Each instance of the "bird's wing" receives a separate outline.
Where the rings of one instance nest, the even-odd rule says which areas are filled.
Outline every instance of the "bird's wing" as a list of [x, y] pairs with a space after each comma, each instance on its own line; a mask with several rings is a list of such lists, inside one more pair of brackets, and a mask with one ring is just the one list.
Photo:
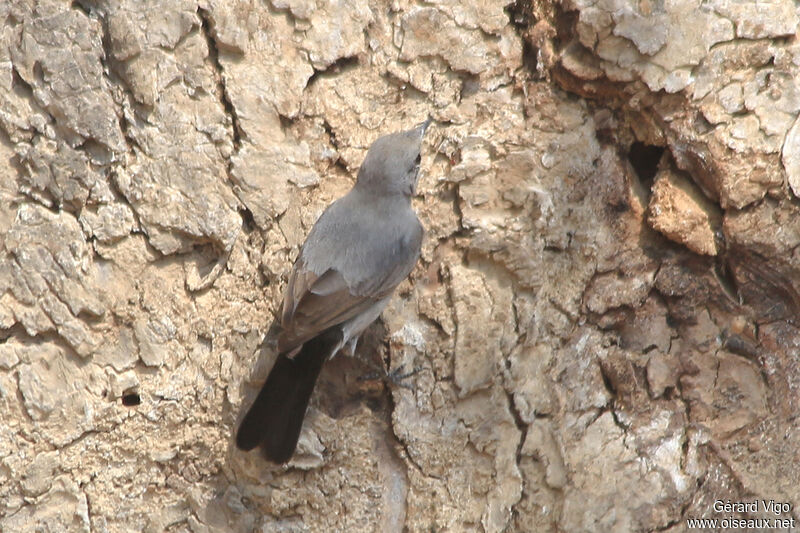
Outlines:
[[296, 264], [284, 300], [278, 349], [282, 353], [290, 352], [304, 343], [332, 326], [343, 322], [362, 312], [375, 302], [371, 298], [352, 294], [343, 277], [338, 271], [331, 268], [318, 277], [304, 268], [303, 264]]
[[305, 264], [301, 254], [294, 267], [288, 283], [284, 299], [281, 320], [282, 331], [279, 337], [279, 352], [284, 353], [290, 352], [318, 334], [335, 325], [340, 324], [360, 314], [391, 293], [400, 282], [408, 276], [419, 256], [422, 234], [421, 229], [408, 239], [401, 239], [385, 248], [380, 254], [383, 260], [375, 262], [376, 268], [372, 275], [364, 276], [363, 281], [349, 286], [341, 273], [336, 268], [330, 268], [317, 277]]

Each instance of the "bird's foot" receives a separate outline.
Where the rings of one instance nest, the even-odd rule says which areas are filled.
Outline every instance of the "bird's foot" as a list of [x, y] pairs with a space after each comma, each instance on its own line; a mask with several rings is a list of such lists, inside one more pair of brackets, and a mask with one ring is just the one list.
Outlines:
[[381, 380], [388, 383], [411, 390], [413, 386], [403, 381], [418, 373], [422, 370], [422, 367], [416, 367], [406, 373], [404, 364], [400, 366], [390, 371], [386, 371], [383, 367], [380, 371], [371, 372], [358, 378], [359, 381], [366, 381]]

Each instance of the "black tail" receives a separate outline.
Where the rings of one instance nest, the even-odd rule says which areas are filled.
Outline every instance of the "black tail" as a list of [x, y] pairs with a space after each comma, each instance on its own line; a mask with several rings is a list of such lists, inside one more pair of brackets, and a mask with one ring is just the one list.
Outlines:
[[276, 463], [285, 463], [290, 459], [295, 450], [308, 404], [323, 363], [330, 355], [340, 338], [341, 331], [329, 330], [305, 343], [300, 352], [290, 359], [282, 354], [278, 357], [266, 381], [254, 402], [243, 419], [237, 432], [236, 441], [237, 447], [243, 450], [250, 450], [260, 445], [268, 459]]

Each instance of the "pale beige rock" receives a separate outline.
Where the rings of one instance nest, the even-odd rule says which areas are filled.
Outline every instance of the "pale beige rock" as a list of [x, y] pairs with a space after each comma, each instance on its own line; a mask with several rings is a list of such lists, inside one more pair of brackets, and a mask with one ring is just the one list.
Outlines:
[[508, 24], [508, 16], [504, 11], [506, 7], [513, 3], [509, 0], [502, 0], [498, 2], [488, 2], [484, 3], [478, 2], [460, 2], [456, 0], [438, 0], [432, 4], [441, 5], [447, 12], [452, 13], [455, 22], [460, 26], [471, 29], [479, 27], [486, 33], [497, 34], [501, 32]]
[[788, 178], [788, 182], [791, 189], [795, 196], [800, 197], [800, 117], [798, 117], [789, 131], [784, 142], [782, 153], [782, 162]]
[[[411, 61], [420, 56], [439, 55], [454, 69], [467, 71], [476, 74], [487, 71], [498, 74], [505, 68], [519, 60], [521, 49], [513, 45], [514, 40], [508, 32], [508, 26], [504, 26], [499, 32], [500, 36], [499, 43], [495, 44], [494, 40], [485, 40], [477, 28], [473, 30], [461, 27], [458, 21], [447, 15], [443, 9], [423, 7], [411, 10], [403, 16], [401, 24], [401, 33], [398, 38], [401, 43], [400, 60]], [[512, 41], [506, 47], [504, 41]]]
[[20, 207], [14, 224], [5, 236], [4, 246], [7, 255], [2, 261], [6, 275], [3, 279], [6, 290], [10, 290], [9, 301], [11, 310], [30, 336], [55, 330], [80, 356], [89, 356], [99, 347], [100, 337], [79, 315], [101, 317], [105, 312], [105, 306], [98, 296], [100, 292], [90, 250], [75, 218], [63, 212], [57, 215], [35, 204], [27, 204]]
[[709, 423], [714, 433], [718, 435], [728, 435], [746, 426], [763, 419], [767, 412], [766, 396], [767, 392], [763, 379], [754, 364], [745, 359], [727, 354], [723, 354], [719, 363], [717, 383], [717, 395], [714, 406], [718, 411], [717, 418]]
[[532, 347], [523, 347], [509, 356], [511, 383], [515, 407], [521, 418], [525, 423], [530, 424], [534, 423], [537, 415], [550, 415], [555, 412], [556, 408], [555, 398], [548, 379], [548, 369], [553, 365], [551, 348], [543, 345]]
[[52, 531], [65, 530], [83, 532], [91, 532], [88, 500], [86, 496], [74, 481], [67, 476], [59, 476], [55, 481], [51, 490], [32, 504], [24, 507], [18, 512], [0, 519], [0, 526], [6, 531], [20, 531], [30, 528], [45, 531]]
[[[242, 43], [237, 45], [244, 54], [228, 52], [224, 47], [219, 50], [219, 61], [223, 68], [221, 76], [238, 120], [246, 138], [258, 146], [268, 142], [273, 142], [274, 130], [278, 123], [274, 113], [287, 117], [295, 117], [298, 113], [303, 90], [314, 71], [308, 61], [307, 54], [294, 34], [295, 29], [290, 19], [283, 15], [274, 16], [266, 3], [245, 1], [229, 2], [211, 1], [209, 7], [209, 18], [213, 26], [212, 41], [222, 47], [231, 42]], [[226, 37], [232, 33], [238, 37]], [[238, 36], [244, 30], [245, 36]]]
[[37, 455], [24, 473], [20, 482], [21, 487], [23, 494], [27, 497], [34, 497], [39, 496], [49, 490], [52, 485], [54, 472], [58, 465], [58, 452], [42, 452]]
[[235, 190], [253, 214], [256, 223], [261, 227], [268, 227], [271, 221], [283, 215], [291, 203], [291, 198], [300, 189], [317, 184], [320, 178], [310, 167], [308, 146], [304, 144], [299, 147], [287, 143], [281, 147], [274, 146], [259, 150], [248, 146], [232, 157], [233, 166], [232, 177], [236, 186]]
[[79, 10], [57, 8], [44, 4], [36, 16], [25, 17], [18, 40], [9, 48], [15, 71], [30, 86], [33, 100], [51, 117], [59, 131], [59, 137], [74, 148], [89, 140], [99, 143], [104, 152], [103, 159], [118, 157], [126, 149], [116, 107], [109, 92], [109, 84], [104, 76], [102, 60], [105, 53], [101, 43], [102, 32], [101, 23], [88, 17]]
[[93, 171], [85, 153], [73, 149], [64, 142], [53, 141], [38, 135], [31, 144], [21, 143], [17, 145], [20, 163], [25, 167], [27, 172], [22, 178], [22, 188], [27, 193], [40, 199], [42, 203], [50, 207], [78, 210], [91, 200], [98, 201], [108, 189], [107, 183], [97, 172]]
[[82, 211], [79, 220], [85, 233], [91, 238], [95, 238], [101, 242], [115, 241], [128, 235], [138, 227], [135, 220], [133, 212], [128, 205], [121, 203], [99, 205], [96, 211], [86, 209]]
[[[449, 270], [455, 314], [454, 379], [464, 397], [474, 391], [488, 386], [500, 372], [500, 365], [504, 355], [504, 337], [512, 330], [511, 292], [488, 280], [476, 270], [458, 265], [453, 265]], [[482, 353], [481, 357], [472, 357], [472, 353]]]
[[708, 355], [697, 361], [699, 367], [713, 368], [712, 372], [706, 374], [702, 372], [695, 376], [688, 376], [682, 380], [681, 384], [685, 391], [685, 396], [692, 401], [693, 418], [709, 427], [715, 437], [724, 439], [742, 428], [762, 419], [766, 412], [766, 386], [752, 363], [740, 357], [721, 351], [716, 358]]
[[318, 3], [315, 9], [301, 18], [307, 19], [311, 28], [305, 32], [305, 39], [302, 46], [307, 52], [313, 67], [318, 70], [324, 70], [341, 58], [353, 57], [364, 51], [366, 44], [364, 38], [364, 31], [374, 20], [369, 3], [364, 0], [334, 0], [336, 1]]
[[[800, 406], [796, 360], [800, 229], [796, 202], [800, 60], [794, 3], [595, 1], [552, 2], [299, 0], [11, 2], [0, 2], [0, 412], [0, 530], [103, 531], [469, 531], [678, 530], [686, 517], [709, 517], [713, 500], [775, 499], [800, 506], [795, 414]], [[435, 120], [424, 142], [417, 208], [426, 231], [421, 260], [360, 346], [371, 367], [343, 358], [326, 365], [291, 466], [276, 467], [233, 448], [232, 435], [242, 408], [268, 372], [274, 353], [262, 341], [278, 309], [286, 277], [306, 234], [325, 207], [351, 187], [367, 149], [378, 136], [416, 124], [430, 114]], [[419, 371], [398, 388], [357, 379], [378, 362]], [[654, 232], [653, 206], [667, 207], [672, 209]]]
[[763, 204], [740, 212], [732, 213], [724, 219], [724, 229], [728, 234], [736, 236], [736, 242], [756, 251], [765, 254], [769, 257], [779, 257], [796, 267], [800, 264], [800, 259], [792, 252], [800, 242], [800, 229], [794, 222], [795, 210], [786, 203], [777, 204], [770, 202], [764, 202]]
[[621, 347], [634, 352], [648, 352], [653, 349], [666, 353], [670, 350], [672, 340], [675, 334], [669, 323], [669, 311], [667, 307], [659, 297], [652, 295], [635, 311], [634, 316], [621, 325], [619, 329]]
[[[203, 132], [206, 122], [225, 121], [223, 112], [215, 100], [208, 95], [192, 98], [186, 95], [179, 85], [172, 85], [162, 93], [147, 123], [131, 126], [127, 132], [137, 145], [133, 152], [141, 155], [129, 167], [116, 173], [114, 183], [133, 209], [152, 246], [164, 254], [189, 251], [195, 244], [209, 240], [224, 251], [230, 249], [239, 231], [240, 219], [236, 211], [238, 201], [225, 183], [226, 168], [216, 143]], [[180, 120], [176, 115], [176, 110], [185, 105], [192, 110]]]
[[737, 37], [748, 39], [759, 39], [773, 37], [791, 36], [795, 34], [799, 21], [795, 4], [787, 0], [771, 2], [762, 5], [725, 0], [718, 0], [710, 3], [713, 10], [729, 19], [735, 24]]
[[688, 179], [679, 173], [669, 170], [662, 170], [656, 176], [648, 209], [648, 221], [651, 226], [671, 240], [682, 244], [694, 252], [706, 255], [717, 255], [718, 251], [716, 233], [720, 227], [720, 219], [716, 209]]
[[677, 386], [679, 374], [677, 361], [661, 353], [656, 353], [648, 360], [647, 367], [647, 374], [648, 386], [654, 398], [661, 397], [668, 387], [673, 387]]
[[654, 9], [650, 3], [601, 1], [595, 2], [579, 0], [571, 3], [579, 13], [578, 34], [583, 45], [597, 51], [597, 56], [611, 64], [602, 66], [613, 79], [623, 80], [626, 73], [639, 75], [652, 91], [663, 89], [671, 93], [684, 89], [689, 85], [691, 78], [687, 65], [698, 65], [714, 44], [733, 39], [734, 27], [730, 20], [707, 10], [698, 9], [698, 3], [693, 1], [673, 2]]
[[139, 356], [144, 364], [151, 366], [159, 366], [166, 360], [166, 354], [175, 347], [170, 345], [170, 341], [174, 340], [176, 333], [176, 328], [167, 315], [149, 320], [142, 319], [137, 321], [134, 325], [134, 332], [139, 351]]
[[548, 423], [539, 418], [530, 422], [527, 435], [522, 448], [522, 453], [530, 455], [543, 463], [545, 467], [545, 480], [548, 486], [557, 489], [563, 489], [569, 483], [568, 474], [563, 459], [560, 447], [556, 441], [553, 430]]
[[588, 310], [595, 313], [604, 313], [611, 309], [627, 305], [637, 307], [643, 303], [651, 288], [654, 278], [655, 272], [648, 269], [643, 272], [627, 275], [620, 273], [600, 274], [595, 277], [589, 289], [589, 293], [585, 303]]
[[68, 352], [59, 348], [52, 344], [46, 344], [43, 349], [32, 345], [26, 350], [17, 371], [19, 392], [27, 415], [36, 422], [36, 438], [57, 447], [62, 447], [76, 440], [86, 433], [98, 430], [98, 419], [104, 407], [100, 402], [100, 398], [89, 390], [93, 369], [82, 369], [69, 360]]
[[458, 183], [467, 179], [471, 179], [491, 169], [492, 163], [488, 144], [481, 137], [469, 137], [464, 139], [461, 147], [460, 160], [444, 178], [450, 181]]
[[[773, 3], [762, 13], [745, 15], [751, 7], [734, 3], [710, 2], [700, 9], [693, 2], [656, 6], [650, 3], [608, 3], [574, 2], [580, 18], [576, 28], [580, 42], [595, 54], [577, 53], [575, 46], [568, 46], [563, 65], [581, 79], [598, 79], [597, 69], [601, 69], [610, 80], [625, 82], [641, 80], [650, 92], [663, 89], [670, 93], [686, 90], [699, 104], [706, 120], [719, 127], [707, 129], [701, 127], [688, 115], [669, 126], [678, 135], [670, 144], [680, 168], [693, 174], [706, 173], [698, 180], [715, 182], [711, 198], [719, 196], [723, 207], [742, 208], [781, 186], [780, 172], [774, 154], [780, 151], [786, 133], [797, 113], [797, 64], [791, 61], [791, 46], [778, 46], [766, 40], [734, 41], [734, 29], [741, 35], [755, 38], [794, 32], [798, 17], [788, 2]], [[698, 146], [692, 162], [685, 161], [683, 143], [701, 141], [707, 144], [708, 149]], [[659, 107], [655, 114], [670, 123], [675, 115], [677, 101]], [[787, 14], [779, 22], [773, 17], [768, 23], [766, 12]], [[637, 96], [630, 101], [634, 109], [641, 105]], [[729, 148], [738, 154], [724, 155]], [[769, 62], [778, 60], [773, 68]], [[658, 31], [644, 31], [652, 27]]]
[[[675, 499], [667, 495], [686, 491], [689, 478], [682, 472], [681, 461], [682, 430], [675, 431], [670, 425], [670, 414], [662, 411], [650, 424], [660, 438], [648, 446], [634, 433], [629, 435], [625, 428], [618, 426], [610, 413], [603, 414], [588, 426], [577, 442], [569, 442], [564, 449], [565, 462], [570, 472], [570, 483], [565, 492], [562, 523], [571, 530], [593, 529], [599, 525], [608, 530], [650, 529], [666, 525], [665, 520]], [[611, 462], [618, 465], [613, 472], [605, 470]], [[621, 485], [633, 490], [622, 495], [619, 490]], [[638, 457], [642, 459], [644, 468], [637, 468]], [[649, 448], [650, 453], [642, 454], [642, 448]], [[624, 498], [626, 504], [621, 504], [618, 498]], [[592, 505], [587, 505], [588, 498], [592, 498]]]
[[118, 61], [124, 61], [140, 54], [147, 49], [159, 47], [172, 51], [197, 23], [193, 2], [186, 0], [176, 2], [160, 1], [156, 0], [147, 10], [133, 9], [136, 5], [125, 2], [98, 2], [108, 18], [109, 39], [114, 56]]

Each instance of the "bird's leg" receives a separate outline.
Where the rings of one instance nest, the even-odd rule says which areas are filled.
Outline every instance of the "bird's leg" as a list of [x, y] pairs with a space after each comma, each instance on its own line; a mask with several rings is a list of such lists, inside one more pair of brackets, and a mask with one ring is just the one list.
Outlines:
[[411, 390], [412, 386], [403, 381], [419, 372], [423, 369], [419, 365], [406, 373], [404, 364], [392, 370], [388, 371], [381, 365], [380, 369], [376, 369], [359, 377], [358, 380], [362, 382], [367, 381], [381, 380], [388, 383]]
[[381, 380], [388, 383], [411, 390], [413, 388], [408, 384], [403, 381], [423, 370], [421, 366], [415, 367], [410, 371], [406, 372], [403, 364], [392, 370], [388, 370], [386, 364], [378, 358], [374, 357], [370, 357], [365, 363], [374, 370], [359, 377], [358, 381], [366, 381]]
[[422, 370], [421, 366], [414, 367], [411, 371], [405, 372], [405, 365], [402, 365], [386, 373], [386, 379], [396, 385], [411, 390], [413, 387], [403, 381], [418, 373]]

